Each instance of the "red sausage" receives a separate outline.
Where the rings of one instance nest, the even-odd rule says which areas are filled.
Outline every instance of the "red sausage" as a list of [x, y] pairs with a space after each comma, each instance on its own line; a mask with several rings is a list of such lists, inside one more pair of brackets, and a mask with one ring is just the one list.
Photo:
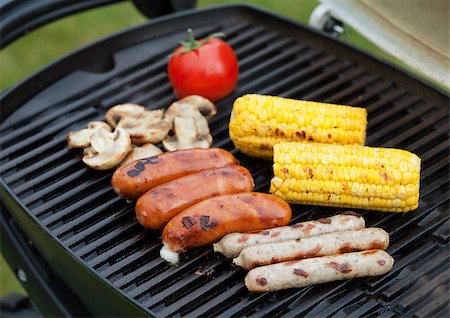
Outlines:
[[291, 218], [291, 210], [289, 205], [284, 200], [268, 194], [251, 192], [227, 195], [214, 197], [203, 201], [187, 209], [170, 220], [165, 227], [162, 236], [162, 241], [166, 249], [175, 252], [181, 252], [194, 247], [203, 246], [217, 241], [225, 235], [234, 232], [240, 232], [265, 229], [281, 226], [288, 224]]
[[179, 213], [199, 202], [211, 197], [228, 194], [247, 192], [252, 192], [254, 185], [252, 177], [249, 171], [244, 167], [235, 165], [226, 167], [206, 170], [179, 178], [156, 187], [142, 195], [138, 200], [135, 208], [137, 219], [144, 227], [155, 230], [163, 229], [164, 225]]
[[155, 187], [162, 184], [184, 176], [204, 170], [238, 164], [239, 162], [233, 156], [233, 155], [225, 150], [217, 148], [211, 148], [209, 149], [192, 149], [170, 152], [135, 161], [127, 166], [117, 169], [112, 177], [112, 185], [116, 193], [120, 196], [130, 199], [136, 199], [146, 192]]

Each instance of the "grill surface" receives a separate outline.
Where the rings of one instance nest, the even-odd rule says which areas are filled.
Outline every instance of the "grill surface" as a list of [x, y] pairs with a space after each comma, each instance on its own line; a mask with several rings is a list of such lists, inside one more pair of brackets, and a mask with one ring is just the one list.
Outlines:
[[[56, 63], [3, 96], [3, 112], [10, 115], [1, 125], [2, 198], [53, 269], [79, 294], [95, 315], [115, 315], [137, 313], [143, 310], [157, 316], [268, 316], [272, 317], [379, 316], [386, 317], [400, 315], [423, 317], [447, 315], [449, 281], [448, 268], [449, 227], [448, 100], [446, 96], [410, 77], [357, 51], [295, 23], [249, 7], [230, 6], [184, 14], [158, 20], [131, 30], [83, 50]], [[159, 257], [160, 233], [145, 231], [136, 221], [132, 205], [117, 197], [110, 186], [111, 173], [90, 170], [81, 161], [81, 152], [67, 149], [65, 138], [66, 132], [84, 127], [88, 121], [102, 119], [106, 108], [118, 103], [133, 102], [156, 108], [169, 105], [174, 100], [165, 70], [168, 55], [182, 38], [187, 27], [193, 27], [199, 37], [212, 32], [223, 32], [237, 53], [241, 71], [238, 88], [233, 95], [218, 103], [219, 113], [211, 124], [215, 146], [230, 150], [253, 174], [257, 191], [267, 191], [272, 174], [270, 162], [254, 160], [236, 151], [228, 137], [228, 123], [233, 99], [245, 93], [258, 93], [367, 107], [369, 115], [367, 145], [405, 148], [419, 155], [423, 159], [420, 204], [417, 210], [404, 215], [361, 211], [369, 226], [383, 227], [390, 234], [391, 244], [388, 250], [396, 262], [391, 273], [380, 277], [347, 281], [263, 294], [248, 293], [243, 283], [244, 271], [234, 267], [223, 256], [212, 254], [210, 246], [187, 252], [178, 267], [170, 267]], [[295, 205], [293, 222], [318, 218], [338, 213], [339, 209]], [[94, 295], [89, 294], [88, 288], [94, 288]]]

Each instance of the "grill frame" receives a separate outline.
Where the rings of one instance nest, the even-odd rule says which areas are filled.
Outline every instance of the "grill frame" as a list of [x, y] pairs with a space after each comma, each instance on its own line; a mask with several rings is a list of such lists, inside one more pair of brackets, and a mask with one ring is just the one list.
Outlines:
[[[376, 74], [381, 78], [388, 78], [395, 82], [401, 82], [402, 86], [406, 86], [422, 99], [430, 103], [444, 107], [442, 101], [445, 97], [443, 93], [417, 80], [409, 74], [401, 72], [397, 68], [379, 61], [346, 44], [318, 33], [303, 25], [296, 22], [250, 6], [227, 5], [214, 8], [180, 13], [167, 17], [160, 18], [97, 42], [79, 50], [65, 57], [30, 77], [14, 88], [4, 93], [2, 97], [3, 110], [10, 114], [19, 105], [25, 104], [24, 109], [29, 109], [32, 104], [27, 103], [25, 97], [31, 97], [50, 82], [60, 79], [63, 75], [78, 68], [91, 56], [101, 57], [106, 55], [106, 49], [114, 51], [130, 46], [134, 43], [152, 39], [163, 34], [166, 27], [174, 24], [181, 25], [189, 22], [189, 26], [196, 28], [195, 24], [202, 20], [202, 25], [208, 21], [213, 21], [223, 14], [234, 18], [238, 17], [246, 19], [254, 23], [259, 18], [264, 18], [262, 24], [271, 30], [270, 26], [274, 27], [276, 31], [282, 34], [289, 34], [295, 27], [296, 38], [309, 33], [308, 41], [314, 44], [314, 49], [324, 49], [330, 46], [336, 58], [347, 60], [351, 58], [354, 64], [363, 66], [364, 70], [352, 67], [344, 62], [337, 64], [337, 74], [344, 74], [348, 71], [354, 72], [349, 77], [351, 82], [353, 76], [367, 72], [371, 74]], [[72, 287], [88, 306], [90, 311], [97, 315], [126, 316], [151, 314], [155, 316], [166, 313], [171, 314], [170, 308], [157, 312], [150, 310], [144, 310], [136, 300], [125, 297], [123, 292], [117, 287], [111, 284], [97, 272], [91, 270], [81, 258], [74, 253], [49, 231], [12, 190], [2, 176], [0, 180], [1, 190], [1, 199], [8, 207], [21, 227], [57, 273]], [[308, 216], [308, 212], [303, 212], [301, 216], [310, 218], [314, 215], [319, 215], [324, 210], [305, 206], [306, 211], [314, 211]], [[205, 256], [208, 262], [207, 267], [219, 269], [225, 266], [216, 263], [219, 257], [209, 258]], [[200, 249], [192, 252], [193, 257], [188, 258], [198, 263], [196, 256], [209, 254], [205, 249]], [[311, 288], [292, 291], [292, 299], [299, 295], [308, 294]], [[269, 299], [273, 297], [266, 293], [266, 296], [255, 296], [252, 301], [257, 304], [263, 299]], [[263, 179], [267, 179], [267, 171], [254, 176], [257, 184]], [[244, 274], [233, 269], [228, 275], [242, 276]], [[253, 159], [239, 157], [244, 166]], [[336, 90], [339, 86], [333, 88], [330, 81], [330, 87], [325, 86], [321, 88], [325, 93], [327, 89]], [[126, 231], [133, 233], [136, 224], [130, 224]], [[406, 109], [417, 104], [413, 101], [402, 106]], [[370, 83], [379, 82], [376, 77], [365, 79]], [[38, 200], [39, 192], [37, 192], [28, 204], [33, 203], [33, 200]], [[103, 70], [109, 68], [106, 62], [106, 67], [92, 68], [92, 70]], [[19, 185], [24, 192], [29, 190], [26, 185]], [[20, 118], [20, 110], [16, 110], [13, 115]], [[232, 313], [233, 306], [221, 315]], [[315, 90], [315, 96], [310, 94], [308, 97], [313, 99], [319, 96]], [[347, 80], [344, 75], [340, 85], [345, 84]], [[372, 105], [373, 110], [382, 109], [382, 105], [377, 107]], [[245, 60], [251, 65], [252, 55]], [[222, 122], [219, 135], [224, 135]], [[255, 74], [243, 75], [245, 80]], [[335, 290], [339, 290], [341, 284], [335, 284]], [[260, 85], [264, 84], [264, 75], [261, 76], [262, 83], [256, 83]], [[176, 43], [175, 41], [164, 39], [164, 42]], [[105, 260], [97, 260], [96, 266], [100, 264]], [[372, 139], [379, 142], [382, 136]], [[293, 45], [292, 50], [302, 49]], [[382, 81], [377, 85], [389, 85]], [[267, 164], [258, 161], [257, 166]], [[11, 179], [11, 175], [6, 175], [5, 179]], [[130, 209], [118, 213], [126, 214]], [[227, 292], [232, 293], [235, 289], [231, 288]], [[362, 299], [357, 294], [354, 299]], [[442, 114], [449, 116], [444, 109]], [[14, 121], [9, 118], [8, 125]], [[66, 268], [69, 273], [77, 273], [68, 276]], [[199, 308], [211, 305], [207, 303]], [[200, 313], [200, 309], [196, 309], [195, 313]], [[96, 299], [94, 304], [89, 300]], [[300, 89], [295, 87], [289, 91]], [[32, 208], [40, 210], [36, 205]], [[389, 221], [396, 217], [388, 217]], [[327, 64], [325, 56], [323, 63]], [[250, 82], [245, 85], [250, 88]], [[164, 266], [158, 263], [158, 268]], [[155, 285], [161, 285], [163, 280]], [[234, 310], [235, 315], [240, 310]], [[101, 299], [95, 295], [102, 295]], [[158, 60], [159, 65], [164, 63]], [[419, 138], [415, 143], [421, 142]], [[3, 121], [8, 119], [3, 116]], [[311, 85], [319, 85], [320, 82]], [[225, 100], [230, 101], [231, 97]], [[281, 292], [276, 295], [285, 293]]]

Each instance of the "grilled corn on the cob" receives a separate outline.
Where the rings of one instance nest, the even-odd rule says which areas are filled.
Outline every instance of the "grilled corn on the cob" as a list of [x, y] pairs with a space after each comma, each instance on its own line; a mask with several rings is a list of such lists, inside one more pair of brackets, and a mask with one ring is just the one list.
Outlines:
[[307, 142], [314, 142], [336, 144], [364, 145], [367, 125], [367, 111], [363, 108], [289, 99], [280, 97], [251, 94], [238, 98], [234, 103], [229, 128], [230, 137], [236, 147], [242, 152], [253, 157], [271, 159], [273, 154], [273, 147], [275, 143], [286, 141]]
[[414, 154], [405, 150], [356, 146], [347, 146], [285, 142], [274, 145], [274, 177], [271, 181], [270, 192], [292, 203], [358, 208], [390, 212], [407, 212], [417, 208], [419, 196], [420, 168], [420, 158]]

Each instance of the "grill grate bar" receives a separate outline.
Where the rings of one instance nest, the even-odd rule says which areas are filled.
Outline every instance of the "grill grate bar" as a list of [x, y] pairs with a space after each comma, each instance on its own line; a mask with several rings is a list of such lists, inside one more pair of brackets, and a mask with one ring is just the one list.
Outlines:
[[[381, 107], [382, 108], [387, 106], [387, 105], [395, 103], [395, 101], [405, 96], [406, 95], [406, 91], [402, 90], [394, 90], [386, 95], [380, 97], [380, 99], [376, 102], [366, 107], [369, 114], [370, 115], [373, 113], [379, 112]], [[416, 97], [412, 98], [415, 99], [420, 100]]]
[[150, 308], [148, 307], [155, 308], [162, 305], [160, 303], [168, 304], [189, 294], [191, 290], [195, 289], [199, 285], [204, 283], [209, 280], [209, 276], [218, 271], [221, 270], [224, 264], [223, 262], [218, 260], [214, 260], [210, 265], [209, 262], [206, 266], [201, 268], [201, 270], [197, 271], [193, 274], [183, 276], [181, 279], [170, 286], [167, 286], [164, 292], [160, 292], [156, 294], [153, 293], [152, 296], [142, 303], [142, 307]]
[[124, 237], [122, 241], [117, 241], [110, 245], [107, 250], [103, 249], [102, 253], [97, 253], [97, 255], [87, 260], [87, 263], [94, 268], [98, 269], [101, 273], [100, 267], [104, 264], [108, 262], [114, 263], [112, 260], [115, 258], [119, 258], [118, 255], [126, 254], [130, 253], [130, 250], [138, 250], [139, 247], [146, 242], [147, 234], [142, 230], [136, 232], [137, 234], [132, 235], [128, 237]]
[[[321, 96], [326, 96], [327, 93], [336, 89], [344, 84], [348, 83], [352, 80], [359, 77], [364, 74], [364, 70], [360, 68], [356, 68], [350, 70], [350, 76], [341, 75], [341, 77], [334, 81], [328, 84], [321, 87], [313, 92], [303, 96], [304, 99], [309, 100], [315, 100]], [[365, 85], [366, 81], [370, 81], [372, 77], [365, 77], [362, 81], [358, 81], [358, 83], [354, 87], [359, 89]]]
[[222, 312], [217, 317], [223, 318], [241, 316], [245, 316], [245, 313], [252, 309], [257, 307], [260, 303], [267, 302], [272, 297], [271, 293], [262, 293], [251, 298], [247, 297], [242, 299], [240, 302], [236, 302], [233, 306]]
[[[398, 125], [402, 125], [404, 127], [408, 127], [412, 125], [418, 118], [418, 116], [424, 115], [430, 112], [423, 104], [419, 108], [412, 112], [398, 119], [390, 118], [385, 118], [385, 124], [383, 127], [383, 131], [379, 130], [375, 132], [372, 132], [373, 128], [369, 125], [368, 131], [369, 135], [367, 138], [367, 144], [375, 144], [375, 141], [383, 140], [384, 139], [389, 139], [387, 137], [391, 135], [398, 129]], [[439, 116], [435, 113], [428, 118], [428, 120], [432, 120]]]
[[155, 276], [156, 275], [168, 267], [167, 262], [161, 258], [157, 257], [157, 258], [150, 261], [144, 264], [143, 264], [133, 271], [127, 273], [122, 277], [112, 282], [117, 286], [122, 289], [126, 289], [132, 284], [136, 284], [141, 281], [142, 281], [144, 276], [150, 276], [152, 272]]
[[[117, 196], [110, 199], [98, 206], [97, 206], [91, 210], [82, 213], [76, 216], [72, 219], [64, 223], [64, 224], [53, 230], [53, 234], [59, 237], [63, 236], [68, 232], [75, 228], [81, 228], [83, 224], [86, 224], [99, 215], [106, 211], [111, 211], [116, 203], [123, 200]], [[70, 212], [66, 212], [68, 213], [73, 211], [69, 210]]]
[[[166, 89], [170, 86], [167, 83], [167, 74], [162, 73], [158, 73], [147, 78], [143, 78], [142, 81], [134, 85], [130, 88], [103, 100], [102, 104], [109, 108], [117, 104], [133, 102], [135, 98], [134, 95], [140, 92], [152, 89], [156, 87], [159, 89], [154, 91], [157, 92], [163, 88]], [[150, 105], [150, 110], [160, 105]], [[161, 65], [160, 64], [161, 68], [165, 65]], [[162, 70], [158, 69], [158, 72]]]
[[[109, 215], [105, 218], [99, 221], [84, 229], [80, 229], [72, 236], [64, 240], [64, 243], [71, 248], [75, 248], [75, 246], [79, 245], [82, 240], [87, 239], [91, 237], [96, 233], [100, 232], [105, 233], [107, 229], [115, 221], [119, 221], [123, 219], [121, 218], [127, 217], [131, 213], [129, 207], [126, 206], [121, 208], [117, 206], [117, 212], [113, 214]], [[66, 233], [69, 229], [63, 229], [61, 233]], [[123, 201], [117, 197], [116, 196], [116, 200]], [[93, 213], [97, 213], [94, 209]], [[112, 205], [115, 202], [111, 202]], [[81, 223], [81, 220], [78, 221]]]
[[[400, 222], [391, 223], [387, 226], [383, 227], [389, 232], [389, 234], [394, 242], [398, 237], [403, 235], [404, 234], [406, 229], [414, 227], [430, 213], [430, 209], [421, 209], [419, 208], [420, 211], [416, 211], [413, 216], [406, 221]], [[392, 226], [395, 224], [397, 226]]]
[[[7, 175], [9, 171], [12, 167], [21, 166], [19, 165], [25, 166], [26, 162], [30, 162], [37, 163], [36, 157], [40, 156], [55, 147], [61, 144], [63, 137], [59, 137], [54, 139], [35, 148], [27, 153], [26, 156], [22, 156], [14, 159], [2, 165], [2, 173]], [[8, 176], [12, 178], [14, 176], [10, 175]]]
[[138, 297], [149, 290], [156, 291], [159, 287], [163, 287], [167, 285], [170, 281], [174, 279], [178, 279], [190, 271], [194, 268], [200, 266], [205, 260], [209, 250], [202, 249], [202, 250], [195, 251], [195, 254], [185, 255], [189, 259], [185, 259], [185, 261], [177, 267], [171, 266], [167, 264], [165, 271], [161, 272], [147, 280], [128, 293], [134, 297]]
[[95, 251], [102, 247], [106, 248], [107, 244], [113, 244], [112, 239], [116, 237], [120, 234], [120, 235], [124, 236], [133, 230], [141, 230], [140, 225], [139, 227], [137, 221], [127, 219], [126, 221], [121, 223], [116, 227], [109, 229], [109, 232], [105, 233], [96, 233], [100, 236], [96, 237], [91, 237], [90, 241], [86, 243], [75, 251], [77, 255], [83, 258], [87, 258], [88, 255], [95, 253]]
[[[354, 85], [347, 88], [326, 99], [328, 103], [336, 103], [339, 101], [343, 100], [349, 96], [352, 96], [359, 91], [366, 88], [367, 86], [379, 81], [379, 78], [370, 75], [366, 75], [361, 79], [357, 81]], [[315, 99], [316, 98], [319, 98], [320, 95], [316, 95]], [[384, 85], [380, 87], [385, 87], [388, 85]]]
[[336, 102], [341, 100], [345, 102], [342, 103], [355, 106], [359, 106], [364, 105], [365, 107], [365, 103], [372, 104], [374, 104], [374, 102], [370, 102], [371, 99], [381, 100], [380, 94], [384, 93], [393, 89], [393, 85], [392, 83], [385, 80], [382, 80], [382, 81], [373, 86], [368, 89], [367, 89], [365, 93], [354, 98], [350, 100], [346, 101], [343, 99], [334, 99], [333, 102]]
[[[344, 282], [339, 282], [326, 286], [310, 286], [300, 290], [298, 297], [286, 297], [284, 301], [280, 302], [276, 302], [253, 314], [249, 317], [266, 316], [273, 316], [278, 313], [280, 313], [279, 317], [287, 317], [289, 312], [285, 313], [289, 308], [292, 315], [291, 317], [299, 315], [301, 313], [307, 312], [313, 308], [316, 304], [321, 302], [325, 299], [327, 299], [338, 293], [348, 285], [348, 281], [342, 281]], [[320, 296], [315, 299], [307, 297], [311, 293], [316, 293]], [[297, 305], [301, 301], [302, 305], [300, 309]]]
[[[85, 190], [90, 187], [101, 184], [102, 182], [110, 179], [110, 175], [105, 175], [98, 177], [98, 179], [85, 180], [89, 172], [89, 167], [76, 172], [72, 176], [76, 175], [82, 177], [84, 177], [83, 180], [79, 180], [80, 184], [72, 187], [68, 186], [68, 184], [76, 183], [72, 178], [68, 177], [62, 179], [48, 187], [37, 191], [28, 197], [24, 198], [24, 202], [31, 204], [44, 197], [44, 202], [45, 203], [34, 209], [35, 213], [39, 215], [48, 209], [57, 205], [66, 200], [79, 199], [73, 196]], [[57, 196], [52, 193], [57, 191], [58, 191], [63, 193]], [[62, 190], [68, 188], [71, 190], [66, 191]], [[84, 181], [84, 183], [80, 182]]]
[[[448, 131], [446, 125], [441, 125], [440, 127], [425, 136], [425, 137], [429, 138], [433, 140], [440, 140], [440, 137], [444, 137], [448, 138]], [[436, 146], [431, 149], [428, 149], [426, 153], [427, 157], [421, 156], [423, 160], [427, 160], [431, 157], [439, 153], [448, 148], [448, 140], [440, 143]], [[424, 153], [424, 150], [421, 150], [421, 148], [430, 147], [430, 142], [426, 142], [424, 138], [421, 138], [409, 145], [408, 147], [418, 153]]]
[[[257, 38], [245, 45], [237, 47], [236, 52], [238, 58], [239, 64], [246, 60], [250, 59], [254, 56], [260, 57], [268, 52], [272, 51], [276, 51], [281, 48], [288, 45], [295, 45], [295, 43], [289, 39], [280, 38], [278, 34], [273, 32], [269, 32], [263, 31], [265, 33], [258, 35]], [[268, 47], [267, 43], [271, 43]], [[256, 49], [260, 49], [256, 52], [255, 51]]]
[[[427, 180], [432, 177], [434, 173], [438, 172], [443, 168], [448, 168], [448, 158], [444, 157], [438, 161], [431, 164], [423, 169], [424, 175], [424, 176], [421, 181], [421, 182], [425, 184], [429, 181]], [[427, 172], [430, 174], [425, 174]]]
[[[94, 192], [89, 196], [76, 201], [76, 206], [75, 204], [67, 206], [64, 208], [46, 218], [41, 219], [42, 223], [49, 227], [57, 222], [61, 222], [66, 223], [66, 222], [72, 213], [78, 212], [83, 214], [83, 219], [87, 218], [85, 214], [90, 208], [95, 208], [95, 204], [96, 206], [106, 194], [111, 193], [111, 189], [107, 187], [103, 187]], [[58, 229], [62, 227], [60, 226]]]
[[[34, 202], [43, 198], [44, 197], [42, 192], [45, 192], [49, 194], [58, 190], [58, 189], [62, 189], [65, 184], [65, 182], [69, 182], [74, 180], [66, 180], [67, 178], [63, 179], [61, 179], [51, 184], [46, 188], [42, 188], [41, 192], [35, 192], [29, 196], [23, 199], [23, 201], [26, 205], [30, 205]], [[77, 171], [71, 176], [75, 178], [76, 178], [87, 175], [88, 168], [87, 167], [83, 167]], [[35, 212], [34, 209], [33, 212]], [[42, 212], [42, 207], [41, 210]]]
[[449, 182], [446, 178], [444, 174], [444, 172], [445, 172], [446, 175], [448, 172], [443, 171], [442, 170], [443, 176], [444, 177], [434, 179], [430, 182], [426, 183], [426, 188], [422, 187], [420, 191], [422, 197], [423, 196], [427, 196], [435, 192], [439, 192], [442, 188], [448, 187]]
[[[326, 299], [319, 303], [317, 305], [315, 308], [305, 314], [305, 318], [309, 317], [313, 318], [314, 317], [322, 317], [325, 315], [330, 314], [334, 315], [338, 311], [346, 307], [356, 303], [364, 297], [364, 293], [359, 289], [354, 289], [349, 292], [342, 290], [339, 295], [335, 295], [330, 299]], [[332, 304], [330, 304], [332, 298], [334, 300]]]
[[[67, 147], [63, 147], [63, 148], [53, 153], [46, 158], [46, 160], [42, 160], [34, 162], [33, 164], [25, 168], [21, 169], [15, 173], [8, 176], [4, 178], [7, 183], [13, 186], [18, 182], [25, 178], [29, 179], [37, 171], [42, 173], [46, 171], [46, 168], [50, 169], [53, 167], [49, 167], [52, 162], [56, 162], [65, 161], [62, 157], [69, 155], [70, 151]], [[67, 158], [67, 160], [71, 160], [71, 158]]]
[[435, 317], [444, 317], [448, 316], [448, 290], [449, 288], [447, 279], [445, 286], [439, 286], [437, 291], [436, 288], [433, 293], [430, 297], [429, 296], [430, 300], [420, 306], [416, 307], [418, 312], [414, 312], [414, 317], [422, 318]]
[[313, 77], [315, 72], [319, 71], [323, 68], [332, 64], [337, 61], [335, 58], [328, 56], [319, 57], [320, 51], [311, 51], [311, 53], [303, 58], [299, 62], [303, 63], [308, 62], [309, 59], [313, 58], [317, 59], [317, 62], [303, 68], [299, 71], [295, 72], [281, 80], [271, 84], [266, 87], [260, 89], [261, 94], [273, 94], [286, 88], [291, 88], [295, 82], [307, 77], [310, 75]]
[[109, 267], [102, 269], [101, 274], [105, 277], [109, 278], [113, 276], [123, 270], [123, 268], [129, 267], [133, 264], [141, 264], [149, 258], [154, 255], [155, 251], [159, 251], [161, 244], [158, 240], [154, 241], [144, 245], [138, 249], [136, 249], [136, 252], [131, 254], [117, 262], [114, 263]]
[[375, 311], [381, 308], [381, 304], [374, 299], [370, 299], [365, 296], [364, 300], [357, 303], [351, 304], [343, 308], [334, 314], [334, 317], [339, 318], [352, 317], [350, 318], [365, 317], [369, 317], [375, 314], [379, 315], [380, 313]]
[[[443, 221], [438, 221], [427, 224], [430, 228], [425, 228], [421, 227], [420, 223], [415, 227], [409, 231], [410, 235], [407, 236], [400, 239], [395, 243], [390, 246], [389, 251], [394, 254], [398, 253], [407, 249], [416, 244], [422, 239], [423, 239], [425, 235], [429, 235], [433, 230], [437, 228], [448, 220], [448, 218], [444, 218]], [[426, 218], [420, 222], [426, 221]], [[400, 245], [400, 241], [402, 244], [404, 245]], [[431, 211], [434, 212], [436, 211]]]
[[14, 188], [14, 191], [20, 196], [22, 193], [34, 188], [37, 188], [44, 183], [49, 181], [53, 179], [55, 174], [60, 174], [64, 172], [74, 170], [75, 166], [79, 166], [79, 159], [75, 158], [68, 160], [54, 168], [43, 173], [32, 179], [28, 179], [27, 181], [34, 181], [32, 182], [26, 182], [21, 184]]
[[[395, 114], [400, 113], [417, 104], [421, 101], [414, 98], [410, 98], [404, 100], [400, 102], [396, 105], [388, 110], [382, 112], [372, 113], [371, 116], [369, 123], [370, 123], [370, 129], [374, 129], [381, 126], [379, 125], [384, 125], [387, 119], [391, 118]], [[422, 109], [427, 105], [421, 103]]]
[[423, 286], [422, 286], [415, 292], [411, 294], [404, 299], [399, 303], [400, 307], [405, 310], [411, 309], [414, 306], [419, 305], [426, 299], [425, 295], [432, 294], [436, 287], [442, 285], [448, 285], [449, 280], [448, 273], [445, 271], [435, 277]]
[[[254, 73], [263, 73], [261, 70], [252, 68], [255, 64], [262, 63], [262, 67], [266, 67], [266, 65], [272, 65], [281, 59], [286, 58], [287, 55], [294, 55], [310, 49], [307, 46], [303, 45], [294, 44], [290, 41], [285, 39], [279, 39], [270, 46], [260, 50], [256, 53], [242, 58], [239, 63], [240, 72], [242, 72], [239, 77], [239, 81], [241, 81], [248, 78], [252, 78]], [[271, 62], [267, 59], [273, 59], [276, 58]]]
[[4, 158], [8, 156], [19, 155], [24, 153], [23, 149], [26, 149], [39, 141], [43, 142], [44, 139], [50, 138], [57, 133], [72, 124], [78, 121], [85, 120], [90, 117], [88, 116], [93, 116], [97, 111], [93, 108], [89, 108], [80, 111], [57, 124], [31, 136], [31, 137], [25, 139], [21, 138], [21, 141], [15, 143], [11, 146], [9, 148], [5, 149], [0, 152], [0, 158]]
[[[212, 280], [203, 285], [199, 288], [190, 293], [189, 297], [186, 297], [180, 300], [173, 303], [166, 307], [160, 312], [162, 316], [171, 316], [180, 313], [181, 315], [185, 315], [197, 306], [201, 305], [212, 298], [217, 294], [218, 290], [217, 286], [223, 285], [227, 281], [231, 279], [236, 280], [236, 274], [241, 271], [235, 269], [231, 269], [216, 277]], [[195, 304], [192, 303], [191, 298], [196, 300]], [[242, 282], [234, 283], [241, 286]]]
[[[258, 27], [251, 28], [247, 28], [243, 29], [235, 36], [231, 38], [227, 39], [227, 41], [232, 47], [236, 47], [236, 49], [242, 49], [245, 42], [247, 42], [247, 45], [251, 43], [252, 44], [256, 42], [254, 40], [249, 41], [250, 39], [257, 38], [260, 36], [264, 36], [264, 34], [267, 30], [264, 27], [260, 26], [256, 26]], [[261, 44], [257, 42], [255, 43], [257, 44]]]
[[[385, 141], [385, 146], [388, 147], [398, 146], [402, 144], [402, 143], [407, 144], [406, 141], [409, 138], [414, 137], [417, 141], [420, 137], [417, 132], [417, 131], [421, 132], [425, 131], [431, 127], [435, 124], [439, 122], [448, 122], [443, 118], [441, 113], [436, 112], [431, 119], [424, 120], [420, 124], [412, 126], [406, 130], [402, 133], [397, 135], [389, 141]], [[409, 147], [408, 145], [408, 149], [410, 149]], [[432, 120], [435, 119], [435, 121]]]
[[[445, 266], [446, 262], [448, 263], [448, 256], [445, 251], [443, 251], [437, 255], [439, 256], [424, 263], [419, 261], [415, 264], [411, 266], [404, 269], [398, 276], [399, 280], [394, 284], [390, 286], [382, 292], [382, 294], [386, 300], [389, 300], [396, 297], [400, 293], [404, 291], [413, 287], [422, 276], [429, 275], [433, 272], [442, 268]], [[423, 267], [415, 270], [417, 263], [423, 263]]]
[[240, 282], [226, 290], [224, 293], [220, 294], [220, 297], [215, 297], [206, 303], [194, 310], [189, 312], [189, 315], [192, 315], [192, 317], [198, 317], [201, 315], [211, 316], [216, 314], [219, 309], [223, 310], [227, 308], [231, 305], [230, 303], [231, 299], [235, 298], [239, 295], [244, 294], [247, 290], [244, 283]]
[[316, 77], [312, 80], [304, 82], [281, 95], [281, 96], [286, 97], [297, 97], [301, 98], [302, 94], [306, 94], [307, 91], [312, 89], [316, 85], [323, 83], [335, 77], [338, 73], [342, 72], [351, 67], [351, 64], [347, 62], [339, 62], [334, 65], [330, 67], [325, 69], [323, 73]]
[[[244, 73], [242, 75], [239, 79], [240, 83], [244, 81], [248, 82], [255, 79], [255, 77], [263, 76], [267, 77], [267, 71], [277, 74], [281, 73], [290, 68], [284, 64], [281, 69], [274, 69], [274, 66], [282, 61], [293, 63], [294, 67], [303, 62], [307, 60], [306, 59], [298, 61], [296, 59], [292, 59], [300, 49], [303, 51], [306, 47], [302, 48], [298, 46], [292, 46], [284, 50], [279, 54], [272, 58], [266, 59], [261, 63], [262, 57], [254, 62], [260, 62], [258, 69], [251, 69]], [[242, 63], [244, 67], [249, 63], [253, 62], [250, 60], [244, 60]], [[241, 88], [240, 91], [245, 91], [245, 88]]]

